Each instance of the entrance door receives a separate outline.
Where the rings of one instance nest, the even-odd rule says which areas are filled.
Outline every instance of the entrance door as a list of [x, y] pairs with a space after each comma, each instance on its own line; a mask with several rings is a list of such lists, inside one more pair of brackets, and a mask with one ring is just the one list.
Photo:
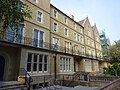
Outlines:
[[76, 62], [74, 62], [74, 72], [76, 72]]
[[3, 81], [4, 71], [5, 64], [5, 60], [3, 56], [0, 56], [0, 81]]

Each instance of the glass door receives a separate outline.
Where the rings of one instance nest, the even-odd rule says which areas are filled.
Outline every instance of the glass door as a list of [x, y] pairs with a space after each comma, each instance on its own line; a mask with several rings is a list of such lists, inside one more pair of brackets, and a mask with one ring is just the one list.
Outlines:
[[40, 31], [40, 39], [39, 43], [40, 47], [43, 47], [43, 43], [45, 42], [43, 42], [44, 36], [44, 32]]

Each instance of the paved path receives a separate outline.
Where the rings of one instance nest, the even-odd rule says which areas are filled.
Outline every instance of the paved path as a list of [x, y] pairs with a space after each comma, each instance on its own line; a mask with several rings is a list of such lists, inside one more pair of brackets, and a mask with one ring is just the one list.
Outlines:
[[82, 86], [78, 86], [73, 88], [67, 87], [63, 87], [62, 90], [93, 90], [97, 87], [88, 87]]
[[[94, 90], [94, 89], [98, 87], [88, 87], [82, 86], [78, 86], [73, 88], [69, 87], [61, 87], [63, 88], [58, 90]], [[43, 88], [39, 89], [34, 89], [37, 90], [48, 90], [45, 88], [41, 89]], [[52, 88], [51, 90], [53, 90]], [[55, 89], [57, 90], [59, 89]]]

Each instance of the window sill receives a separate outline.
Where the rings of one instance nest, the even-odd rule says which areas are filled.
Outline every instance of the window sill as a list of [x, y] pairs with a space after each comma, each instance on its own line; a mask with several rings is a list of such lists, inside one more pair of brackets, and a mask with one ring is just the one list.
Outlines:
[[48, 72], [44, 73], [30, 73], [29, 71], [30, 76], [38, 76], [49, 75], [49, 73]]

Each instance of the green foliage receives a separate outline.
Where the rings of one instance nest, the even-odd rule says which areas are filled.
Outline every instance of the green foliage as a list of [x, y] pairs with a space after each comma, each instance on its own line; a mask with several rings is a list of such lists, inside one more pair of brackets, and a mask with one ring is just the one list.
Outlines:
[[29, 5], [27, 5], [22, 2], [20, 1], [22, 0], [0, 0], [0, 23], [2, 23], [3, 28], [4, 32], [8, 27], [9, 26], [13, 25], [14, 27], [18, 27], [19, 24], [24, 23], [25, 18], [31, 18], [31, 12], [29, 7], [27, 6]]
[[115, 43], [115, 44], [110, 47], [110, 53], [111, 59], [111, 63], [118, 62], [120, 62], [120, 40], [116, 42]]
[[107, 74], [116, 76], [120, 76], [120, 63], [114, 62], [116, 63], [112, 63], [111, 66], [110, 64], [108, 68], [103, 68], [104, 72], [104, 74]]

